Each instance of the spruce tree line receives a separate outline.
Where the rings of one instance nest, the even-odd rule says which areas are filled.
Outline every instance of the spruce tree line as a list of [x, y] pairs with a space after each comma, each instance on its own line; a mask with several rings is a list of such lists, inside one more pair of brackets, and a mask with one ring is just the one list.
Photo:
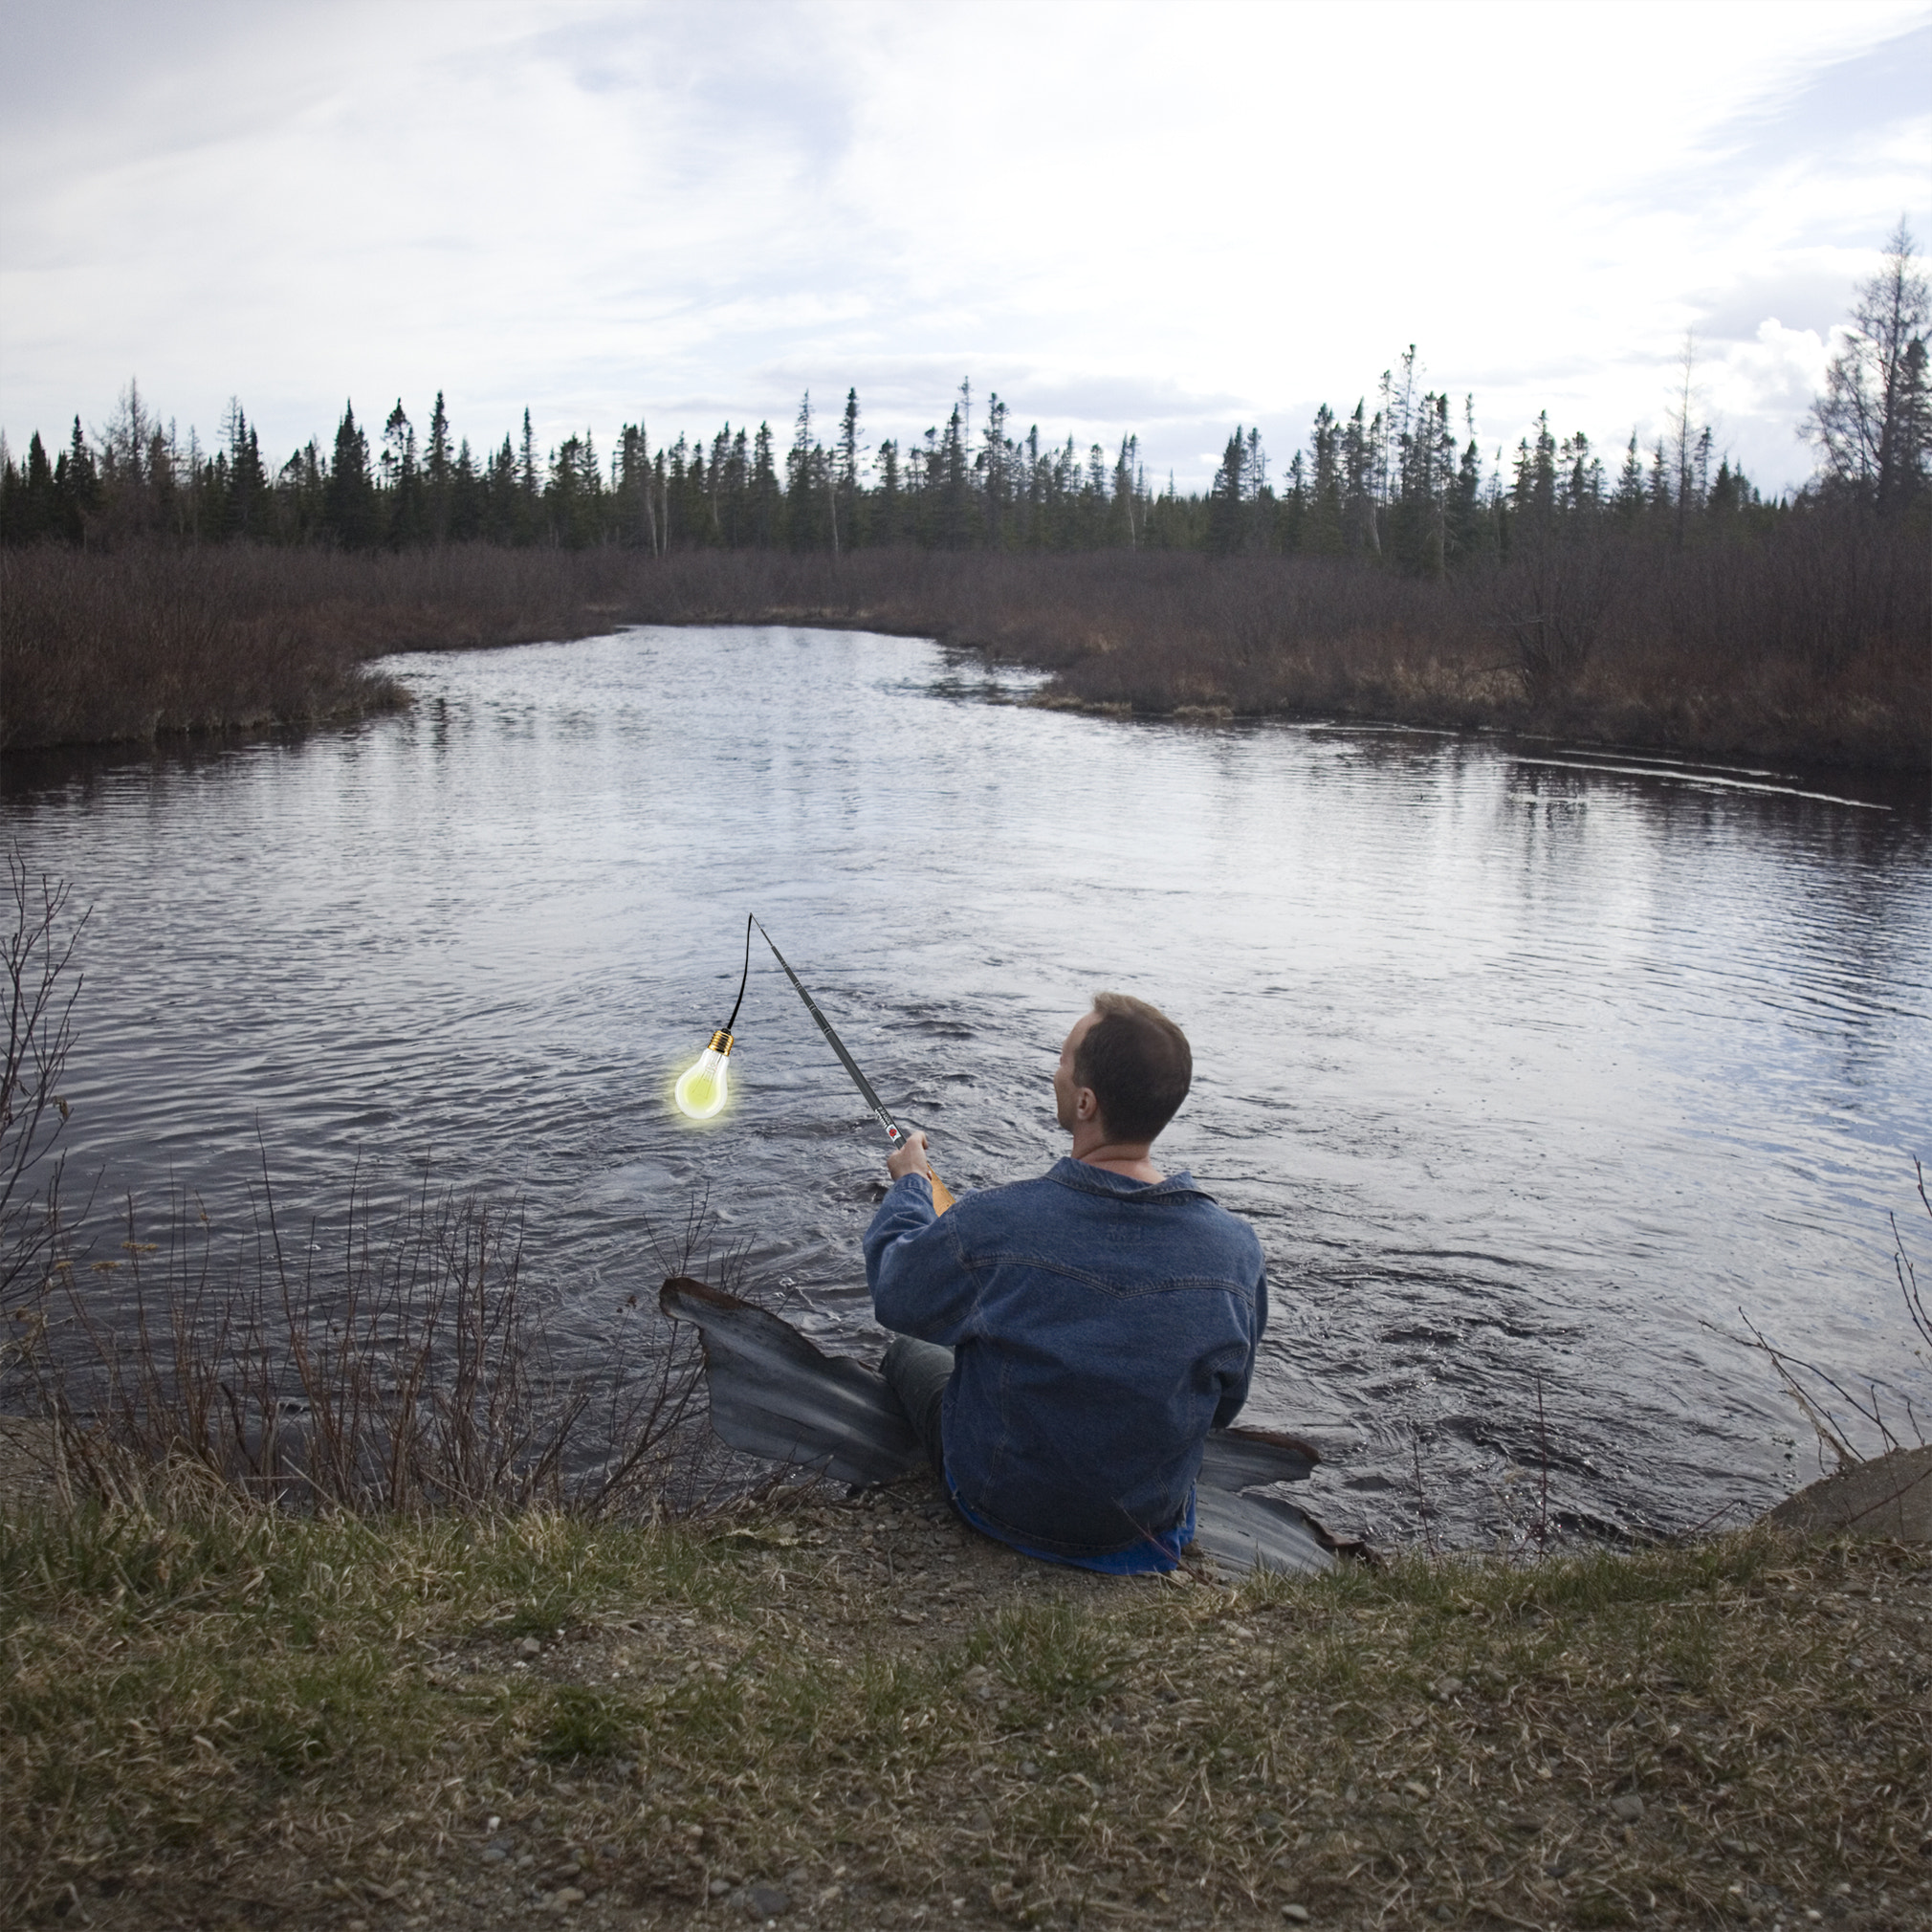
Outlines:
[[[449, 543], [624, 545], [657, 554], [704, 547], [832, 551], [882, 546], [1040, 551], [1139, 547], [1353, 559], [1426, 577], [1521, 547], [1619, 528], [1682, 544], [1763, 527], [1779, 517], [1695, 419], [1688, 346], [1680, 402], [1666, 434], [1643, 450], [1633, 433], [1613, 476], [1586, 433], [1558, 436], [1545, 413], [1505, 464], [1499, 450], [1485, 471], [1470, 399], [1424, 389], [1414, 346], [1345, 420], [1325, 405], [1276, 483], [1260, 428], [1238, 426], [1205, 494], [1152, 489], [1132, 433], [1114, 448], [1044, 443], [1037, 425], [1018, 435], [997, 393], [975, 428], [970, 384], [963, 383], [945, 421], [915, 442], [863, 442], [859, 396], [849, 388], [830, 438], [823, 437], [807, 392], [781, 452], [768, 422], [652, 448], [643, 423], [624, 425], [604, 459], [588, 430], [538, 454], [527, 408], [518, 433], [479, 453], [453, 436], [440, 391], [422, 437], [399, 399], [374, 445], [349, 405], [326, 451], [313, 438], [271, 474], [244, 409], [232, 403], [212, 451], [155, 418], [132, 384], [103, 432], [90, 440], [78, 420], [53, 461], [36, 431], [20, 464], [0, 445], [0, 540], [110, 544], [135, 538], [402, 549]], [[1809, 425], [1820, 469], [1806, 496], [1893, 516], [1927, 501], [1932, 438], [1927, 365], [1928, 293], [1902, 221], [1881, 272], [1866, 286]]]

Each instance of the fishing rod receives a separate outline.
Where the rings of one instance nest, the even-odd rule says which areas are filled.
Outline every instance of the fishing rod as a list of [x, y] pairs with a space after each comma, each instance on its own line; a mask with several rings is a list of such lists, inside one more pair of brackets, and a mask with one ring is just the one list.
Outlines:
[[[906, 1135], [879, 1097], [815, 1000], [758, 921], [757, 928], [819, 1027], [867, 1105], [884, 1129], [888, 1138], [895, 1150], [905, 1147]], [[944, 1214], [955, 1201], [934, 1171], [930, 1172], [935, 1213]]]

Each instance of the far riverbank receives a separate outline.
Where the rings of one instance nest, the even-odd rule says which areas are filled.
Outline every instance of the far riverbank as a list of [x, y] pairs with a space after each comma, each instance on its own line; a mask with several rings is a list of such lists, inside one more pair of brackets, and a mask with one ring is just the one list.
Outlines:
[[1932, 568], [1915, 533], [1894, 528], [1823, 529], [1797, 520], [1773, 540], [1681, 552], [1610, 543], [1429, 582], [1316, 558], [1234, 558], [1144, 551], [1021, 556], [888, 550], [824, 554], [510, 550], [475, 545], [397, 555], [256, 549], [10, 552], [0, 559], [1, 748], [161, 739], [340, 720], [406, 702], [406, 694], [366, 667], [388, 653], [582, 637], [635, 624], [789, 624], [923, 636], [1051, 673], [1038, 702], [1130, 716], [1316, 717], [1516, 732], [1704, 757], [1912, 772], [1932, 771]]

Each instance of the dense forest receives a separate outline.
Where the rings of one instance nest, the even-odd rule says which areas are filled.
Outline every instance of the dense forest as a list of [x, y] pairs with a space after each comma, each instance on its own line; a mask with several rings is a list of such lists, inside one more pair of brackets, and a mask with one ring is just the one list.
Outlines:
[[[239, 401], [231, 405], [217, 449], [157, 420], [132, 383], [105, 428], [91, 438], [77, 418], [56, 457], [34, 432], [22, 461], [0, 466], [0, 538], [12, 544], [48, 540], [108, 546], [140, 537], [370, 550], [470, 542], [581, 548], [612, 544], [657, 554], [700, 548], [843, 552], [880, 547], [1042, 552], [1140, 548], [1367, 559], [1421, 577], [1504, 555], [1524, 536], [1614, 526], [1661, 534], [1676, 545], [1767, 525], [1779, 514], [1714, 447], [1712, 428], [1697, 421], [1689, 342], [1667, 432], [1643, 450], [1634, 431], [1612, 471], [1584, 431], [1559, 436], [1544, 414], [1505, 465], [1501, 450], [1484, 468], [1472, 400], [1423, 389], [1413, 346], [1347, 417], [1322, 406], [1302, 445], [1275, 475], [1259, 428], [1236, 427], [1206, 494], [1151, 489], [1132, 433], [1111, 448], [1043, 443], [1037, 425], [1019, 435], [997, 393], [975, 427], [970, 383], [918, 443], [864, 442], [858, 392], [849, 388], [828, 440], [806, 394], [782, 450], [768, 422], [652, 448], [644, 424], [625, 424], [603, 458], [589, 430], [539, 454], [527, 408], [519, 431], [480, 455], [453, 433], [440, 391], [422, 434], [398, 399], [375, 443], [348, 406], [326, 450], [314, 439], [273, 470]], [[1883, 270], [1865, 288], [1809, 426], [1821, 461], [1817, 488], [1898, 511], [1925, 490], [1932, 434], [1926, 370], [1927, 291], [1902, 223]]]
[[111, 545], [137, 537], [394, 549], [470, 541], [578, 548], [609, 543], [656, 553], [704, 547], [841, 551], [885, 546], [1060, 552], [1124, 547], [1377, 558], [1424, 575], [1507, 549], [1516, 527], [1613, 519], [1686, 538], [1767, 514], [1747, 480], [1713, 452], [1711, 431], [1684, 417], [1645, 453], [1632, 437], [1614, 478], [1584, 432], [1558, 438], [1545, 417], [1520, 444], [1508, 474], [1481, 459], [1471, 400], [1417, 390], [1414, 349], [1381, 382], [1372, 411], [1365, 399], [1345, 419], [1325, 406], [1277, 481], [1260, 429], [1237, 428], [1207, 494], [1151, 489], [1131, 433], [1115, 448], [1043, 445], [1038, 426], [1014, 435], [1006, 404], [995, 394], [972, 430], [970, 386], [916, 446], [862, 443], [859, 396], [849, 389], [829, 446], [818, 436], [809, 394], [801, 402], [789, 447], [781, 451], [768, 423], [652, 449], [643, 426], [624, 425], [604, 460], [589, 430], [539, 455], [529, 420], [479, 461], [467, 438], [454, 442], [440, 392], [422, 436], [398, 400], [375, 448], [349, 406], [327, 451], [313, 440], [272, 472], [243, 407], [231, 405], [221, 446], [210, 453], [155, 419], [133, 384], [103, 431], [91, 439], [78, 421], [55, 458], [35, 432], [22, 462], [0, 471], [0, 528], [7, 540]]

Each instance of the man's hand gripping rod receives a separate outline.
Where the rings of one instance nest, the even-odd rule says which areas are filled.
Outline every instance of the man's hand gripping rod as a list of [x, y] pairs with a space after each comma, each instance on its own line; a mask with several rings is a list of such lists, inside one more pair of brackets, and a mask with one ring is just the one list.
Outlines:
[[[903, 1149], [907, 1143], [906, 1135], [889, 1113], [814, 999], [759, 923], [758, 929], [806, 1007], [867, 1105], [882, 1125], [894, 1150]], [[955, 1202], [955, 1198], [927, 1161], [935, 1213], [944, 1214]]]

